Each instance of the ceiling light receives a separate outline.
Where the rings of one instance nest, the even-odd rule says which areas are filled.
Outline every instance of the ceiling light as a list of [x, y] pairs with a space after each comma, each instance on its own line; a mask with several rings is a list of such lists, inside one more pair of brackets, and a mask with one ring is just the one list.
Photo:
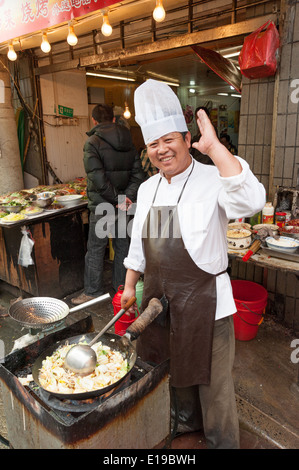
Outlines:
[[234, 97], [241, 98], [241, 95], [233, 94], [231, 94], [231, 97]]
[[222, 96], [229, 96], [228, 93], [217, 93], [217, 95]]
[[236, 52], [223, 55], [224, 58], [230, 58], [239, 56], [240, 52], [240, 51]]
[[[147, 74], [148, 75], [154, 79], [163, 83], [166, 83], [172, 86], [180, 86], [180, 85], [179, 81], [174, 79], [174, 78], [160, 74], [153, 72], [148, 71]], [[146, 78], [147, 81], [150, 78]]]
[[43, 33], [42, 36], [41, 50], [45, 53], [49, 53], [51, 49], [51, 46], [49, 42], [48, 41], [47, 37], [47, 33]]
[[67, 41], [70, 46], [74, 46], [78, 43], [78, 39], [74, 32], [74, 28], [73, 25], [69, 25], [69, 32], [67, 37]]
[[9, 49], [7, 55], [8, 59], [11, 61], [15, 61], [17, 59], [17, 55], [15, 51], [12, 43], [9, 44]]
[[127, 119], [129, 119], [131, 117], [131, 113], [127, 104], [126, 102], [125, 104], [125, 110], [123, 114], [123, 116]]
[[108, 14], [106, 13], [104, 13], [103, 16], [103, 23], [101, 29], [102, 34], [107, 37], [111, 35], [112, 33], [112, 26], [111, 26], [108, 18]]
[[162, 22], [165, 18], [166, 14], [162, 3], [162, 0], [156, 0], [156, 6], [153, 12], [153, 16], [156, 22]]
[[157, 81], [161, 81], [161, 82], [166, 84], [170, 86], [178, 87], [181, 85], [178, 83], [171, 82], [159, 80]]
[[[179, 87], [180, 85], [180, 84], [176, 82], [172, 82], [164, 80], [154, 79], [162, 83], [166, 84], [170, 86]], [[146, 80], [148, 80], [151, 78], [146, 78]]]
[[130, 77], [112, 75], [99, 73], [90, 72], [86, 72], [86, 75], [91, 76], [93, 76], [101, 78], [105, 78], [121, 80], [134, 82], [137, 81], [133, 78], [128, 78]]

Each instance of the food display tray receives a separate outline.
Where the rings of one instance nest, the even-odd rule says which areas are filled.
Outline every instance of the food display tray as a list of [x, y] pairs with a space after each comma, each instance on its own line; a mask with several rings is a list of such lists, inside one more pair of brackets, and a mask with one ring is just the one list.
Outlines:
[[293, 253], [295, 254], [279, 252], [268, 248], [263, 247], [262, 249], [264, 253], [270, 256], [286, 260], [295, 262], [299, 262], [299, 253]]

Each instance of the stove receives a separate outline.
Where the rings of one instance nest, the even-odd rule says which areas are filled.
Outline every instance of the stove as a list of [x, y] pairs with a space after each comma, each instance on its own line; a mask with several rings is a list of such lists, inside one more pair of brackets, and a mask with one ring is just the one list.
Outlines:
[[24, 330], [28, 332], [15, 340], [11, 353], [17, 350], [27, 346], [43, 338], [47, 335], [66, 327], [66, 323], [65, 318], [59, 322], [55, 323], [55, 325], [41, 328], [29, 328], [23, 327], [23, 331]]
[[8, 439], [12, 448], [21, 449], [149, 449], [165, 447], [170, 443], [170, 416], [169, 365], [167, 361], [156, 366], [145, 363], [138, 358], [132, 370], [119, 385], [103, 395], [85, 400], [60, 399], [40, 388], [33, 381], [24, 387], [18, 379], [31, 373], [31, 367], [42, 351], [57, 341], [61, 341], [69, 337], [92, 331], [92, 318], [88, 315], [83, 315], [74, 323], [6, 356], [0, 365], [0, 382], [7, 426]]

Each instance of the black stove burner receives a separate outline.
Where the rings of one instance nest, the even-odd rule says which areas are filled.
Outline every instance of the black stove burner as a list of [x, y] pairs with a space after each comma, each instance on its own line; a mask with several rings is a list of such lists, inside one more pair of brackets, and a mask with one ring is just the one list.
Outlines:
[[47, 325], [40, 327], [35, 327], [37, 328], [31, 327], [27, 328], [29, 332], [32, 336], [34, 336], [38, 334], [47, 334], [55, 331], [59, 331], [65, 324], [65, 319], [63, 319], [53, 324], [55, 325]]
[[84, 400], [80, 400], [62, 399], [55, 396], [45, 390], [39, 388], [38, 393], [39, 397], [43, 400], [46, 405], [53, 409], [65, 412], [78, 413], [83, 413], [88, 412], [92, 410], [98, 406], [105, 400], [105, 395], [94, 398]]

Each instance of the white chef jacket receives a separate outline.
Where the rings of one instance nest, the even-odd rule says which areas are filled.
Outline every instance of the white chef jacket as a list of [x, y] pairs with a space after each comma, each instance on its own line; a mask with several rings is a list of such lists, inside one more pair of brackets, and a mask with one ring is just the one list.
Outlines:
[[[265, 188], [252, 173], [247, 162], [239, 157], [235, 157], [241, 162], [242, 172], [237, 175], [229, 177], [221, 177], [216, 166], [206, 165], [199, 163], [192, 158], [192, 163], [184, 172], [171, 178], [170, 185], [162, 173], [151, 177], [140, 186], [137, 198], [137, 207], [133, 223], [129, 253], [124, 262], [125, 267], [143, 273], [146, 265], [142, 240], [142, 229], [153, 200], [156, 189], [161, 176], [162, 180], [159, 186], [153, 206], [170, 206], [177, 205], [178, 198], [194, 162], [194, 167], [178, 205], [178, 216], [182, 238], [189, 255], [199, 268], [209, 273], [216, 274], [226, 270], [228, 263], [226, 231], [228, 222], [231, 219], [253, 216], [265, 206]], [[236, 312], [229, 275], [225, 273], [216, 277], [217, 303], [215, 320], [223, 318]], [[175, 259], [169, 261], [175, 263]]]

